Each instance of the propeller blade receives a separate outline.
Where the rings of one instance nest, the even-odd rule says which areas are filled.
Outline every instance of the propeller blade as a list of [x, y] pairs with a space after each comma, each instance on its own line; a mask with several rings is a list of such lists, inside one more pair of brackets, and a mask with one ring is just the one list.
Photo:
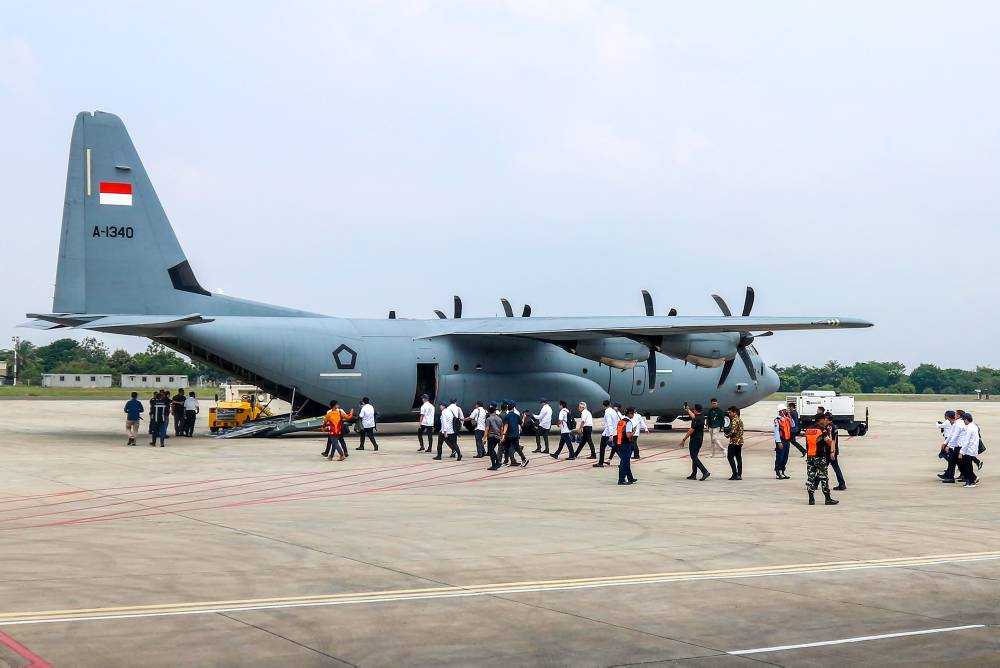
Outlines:
[[761, 333], [753, 335], [755, 339], [756, 338], [761, 337], [766, 337], [773, 336], [775, 332], [771, 331], [766, 331]]
[[649, 353], [649, 358], [647, 359], [648, 381], [647, 385], [650, 391], [652, 392], [656, 390], [656, 353], [654, 349], [650, 348]]
[[396, 319], [396, 311], [394, 310], [390, 310], [388, 314], [388, 319]]
[[725, 383], [730, 373], [734, 363], [734, 359], [727, 359], [723, 365], [721, 374], [718, 383], [717, 387], [721, 388]]
[[667, 316], [677, 316], [678, 312], [676, 308], [671, 308], [668, 312]]
[[510, 302], [505, 298], [501, 298], [501, 303], [506, 317], [513, 317], [513, 311]]
[[653, 316], [654, 312], [652, 299], [650, 293], [644, 289], [641, 291], [644, 304], [645, 312], [645, 316]]
[[742, 315], [745, 317], [750, 315], [754, 301], [755, 295], [754, 289], [747, 285], [745, 300], [743, 308]]
[[457, 319], [462, 317], [462, 301], [459, 296], [455, 295], [453, 299], [454, 308], [453, 306], [454, 317]]
[[732, 312], [722, 297], [716, 294], [711, 294], [712, 297], [718, 305], [724, 316], [731, 316]]
[[738, 348], [738, 353], [752, 380], [757, 381], [757, 372], [754, 366], [753, 361], [749, 353], [745, 347]]
[[436, 314], [438, 318], [442, 319], [446, 319], [445, 315], [442, 311], [435, 309], [434, 312]]
[[531, 306], [527, 304], [525, 304], [523, 308], [521, 317], [522, 317], [526, 318], [531, 316]]

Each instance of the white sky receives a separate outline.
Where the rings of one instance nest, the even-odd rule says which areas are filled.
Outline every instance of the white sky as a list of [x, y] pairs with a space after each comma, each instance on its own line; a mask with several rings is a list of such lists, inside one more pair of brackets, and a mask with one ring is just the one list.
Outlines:
[[[757, 344], [770, 363], [879, 359], [968, 367], [1000, 363], [993, 337], [997, 325], [1000, 194], [1000, 10], [993, 2], [567, 2], [185, 3], [16, 3], [5, 8], [0, 28], [0, 122], [3, 128], [1, 227], [6, 244], [0, 271], [0, 334], [46, 343], [53, 336], [14, 328], [26, 312], [50, 310], [70, 132], [76, 111], [102, 109], [122, 115], [200, 281], [211, 290], [343, 316], [381, 317], [392, 307], [403, 317], [426, 317], [461, 293], [467, 315], [493, 315], [502, 294], [542, 315], [641, 314], [640, 287], [652, 290], [659, 314], [675, 304], [683, 314], [714, 314], [709, 292], [718, 291], [738, 310], [747, 282], [757, 289], [756, 315], [863, 316], [878, 326], [862, 332], [780, 334]], [[107, 337], [110, 344], [144, 348], [143, 340]]]

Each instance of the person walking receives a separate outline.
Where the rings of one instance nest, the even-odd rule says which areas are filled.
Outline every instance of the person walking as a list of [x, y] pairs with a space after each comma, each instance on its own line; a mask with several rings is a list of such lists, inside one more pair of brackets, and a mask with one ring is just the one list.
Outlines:
[[498, 450], [503, 440], [503, 432], [504, 422], [502, 418], [498, 413], [496, 403], [490, 403], [487, 409], [488, 414], [485, 420], [485, 427], [487, 446], [487, 451], [491, 464], [488, 470], [495, 471], [501, 469], [502, 455]]
[[509, 462], [509, 466], [518, 466], [516, 459], [516, 455], [520, 456], [522, 460], [520, 464], [521, 467], [526, 467], [529, 461], [523, 451], [520, 441], [520, 415], [516, 410], [515, 402], [507, 402], [506, 407], [507, 411], [504, 416], [504, 422], [501, 435]]
[[424, 440], [425, 435], [427, 438], [426, 452], [430, 452], [432, 448], [435, 416], [435, 406], [430, 402], [428, 394], [421, 395], [422, 403], [420, 410], [420, 416], [417, 436], [418, 434], [419, 447], [418, 452], [425, 451]]
[[959, 440], [961, 436], [961, 431], [964, 427], [964, 422], [958, 421], [957, 414], [955, 410], [947, 410], [944, 415], [945, 421], [942, 427], [943, 442], [941, 446], [941, 450], [947, 463], [947, 469], [937, 476], [945, 483], [954, 483], [959, 451]]
[[124, 411], [126, 415], [126, 420], [127, 446], [135, 446], [139, 422], [142, 420], [141, 415], [145, 410], [141, 401], [138, 400], [138, 393], [133, 391], [130, 400], [127, 401], [124, 407]]
[[160, 447], [165, 447], [166, 433], [170, 415], [171, 401], [169, 394], [165, 389], [156, 393], [150, 403], [151, 411], [150, 409], [151, 432], [152, 437], [150, 445], [155, 447], [157, 438], [160, 442]]
[[631, 471], [632, 451], [632, 441], [636, 438], [640, 428], [635, 407], [628, 407], [616, 426], [615, 436], [619, 460], [619, 472], [618, 485], [630, 485], [637, 482]]
[[631, 443], [632, 459], [640, 459], [638, 444], [638, 439], [641, 432], [649, 432], [649, 427], [644, 416], [641, 413], [637, 412], [635, 418], [637, 420], [638, 428], [633, 435]]
[[[534, 415], [537, 424], [535, 436], [536, 444], [536, 449], [532, 452], [536, 453], [550, 454], [549, 445], [549, 431], [552, 425], [552, 419], [553, 413], [552, 408], [548, 403], [548, 399], [542, 398], [540, 401], [540, 408], [539, 413]], [[544, 441], [544, 448], [541, 446]]]
[[847, 489], [845, 479], [840, 464], [839, 436], [837, 427], [831, 414], [827, 411], [826, 416], [827, 428], [832, 444], [829, 463], [835, 474], [838, 482], [837, 486], [833, 488], [836, 491], [844, 491]]
[[580, 436], [580, 441], [579, 446], [570, 459], [574, 459], [579, 456], [583, 449], [584, 445], [589, 445], [590, 451], [589, 459], [594, 459], [597, 457], [594, 444], [592, 440], [593, 422], [593, 417], [585, 402], [580, 402], [577, 408], [581, 417], [578, 422], [578, 429]]
[[740, 415], [740, 410], [735, 406], [730, 406], [727, 410], [729, 421], [729, 444], [727, 450], [727, 456], [732, 472], [730, 480], [742, 480], [742, 448], [744, 444], [744, 425]]
[[452, 398], [448, 407], [447, 407], [451, 414], [451, 420], [453, 429], [449, 436], [450, 440], [445, 439], [451, 449], [453, 455], [459, 462], [462, 457], [459, 445], [459, 435], [464, 425], [465, 417], [463, 410], [457, 403], [457, 398]]
[[621, 417], [620, 413], [612, 406], [610, 400], [603, 401], [604, 411], [604, 427], [601, 436], [599, 449], [600, 453], [598, 461], [592, 467], [601, 467], [605, 466], [605, 452], [608, 447], [613, 447], [613, 440], [617, 432], [617, 427]]
[[447, 444], [451, 452], [451, 456], [455, 455], [451, 442], [451, 436], [455, 430], [454, 416], [449, 406], [441, 404], [440, 416], [439, 435], [437, 443], [437, 452], [433, 459], [438, 460], [442, 459], [443, 444]]
[[557, 418], [560, 434], [560, 438], [558, 447], [556, 451], [549, 454], [553, 459], [557, 459], [561, 453], [564, 446], [567, 448], [568, 459], [575, 459], [572, 435], [572, 429], [570, 425], [570, 419], [568, 406], [566, 401], [560, 399], [559, 404], [560, 407]]
[[472, 459], [481, 459], [486, 456], [486, 450], [484, 441], [486, 433], [486, 416], [488, 415], [482, 401], [477, 401], [476, 406], [469, 415], [469, 420], [472, 424], [472, 433], [476, 439], [476, 456]]
[[962, 418], [964, 425], [961, 437], [961, 442], [957, 459], [958, 466], [965, 482], [964, 487], [975, 487], [979, 485], [979, 479], [973, 467], [973, 462], [978, 456], [978, 449], [980, 441], [980, 434], [979, 427], [975, 424], [971, 413], [965, 413]]
[[832, 437], [828, 428], [830, 423], [829, 417], [824, 414], [817, 416], [817, 423], [809, 426], [805, 431], [807, 443], [807, 473], [806, 488], [809, 505], [815, 505], [815, 492], [817, 488], [821, 489], [825, 498], [825, 505], [835, 505], [840, 502], [831, 497], [829, 486], [828, 466], [829, 458], [834, 446]]
[[725, 455], [728, 451], [723, 446], [723, 431], [725, 424], [726, 413], [720, 408], [718, 400], [712, 397], [706, 416], [706, 423], [709, 431], [711, 452], [710, 457], [714, 458], [717, 447], [721, 454]]
[[182, 388], [178, 388], [177, 392], [171, 399], [171, 410], [174, 420], [175, 437], [186, 435], [185, 408], [186, 397]]
[[359, 412], [359, 416], [362, 430], [360, 438], [360, 443], [356, 450], [364, 450], [366, 439], [370, 440], [373, 447], [373, 451], [377, 452], [379, 448], [374, 434], [376, 427], [376, 412], [368, 397], [361, 398], [361, 406]]
[[788, 413], [792, 423], [792, 430], [790, 442], [792, 446], [796, 448], [800, 453], [800, 457], [806, 457], [806, 449], [797, 441], [797, 437], [801, 432], [801, 424], [799, 415], [794, 401], [788, 401]]
[[689, 441], [689, 454], [692, 464], [692, 474], [686, 478], [692, 480], [697, 479], [697, 474], [700, 470], [702, 475], [700, 480], [704, 481], [709, 477], [710, 473], [699, 458], [699, 453], [703, 443], [705, 424], [706, 420], [703, 411], [703, 407], [699, 404], [695, 404], [693, 410], [685, 405], [685, 409], [691, 420], [691, 426], [686, 433], [680, 444], [682, 446]]
[[[441, 426], [444, 421], [444, 415], [447, 408], [447, 404], [441, 403], [438, 407], [438, 414], [439, 418], [437, 444], [437, 452], [439, 456], [442, 450], [442, 446], [446, 439], [446, 435], [442, 430]], [[449, 456], [454, 457], [454, 452]]]
[[183, 405], [184, 409], [184, 428], [183, 435], [189, 437], [193, 437], [197, 416], [200, 411], [200, 405], [194, 391], [190, 391], [188, 396], [184, 401]]
[[332, 400], [329, 404], [329, 409], [324, 418], [324, 429], [328, 432], [327, 444], [323, 456], [333, 461], [334, 454], [338, 454], [338, 461], [342, 461], [348, 457], [346, 442], [343, 437], [343, 433], [346, 421], [353, 417], [353, 409], [349, 414], [343, 411], [336, 400]]

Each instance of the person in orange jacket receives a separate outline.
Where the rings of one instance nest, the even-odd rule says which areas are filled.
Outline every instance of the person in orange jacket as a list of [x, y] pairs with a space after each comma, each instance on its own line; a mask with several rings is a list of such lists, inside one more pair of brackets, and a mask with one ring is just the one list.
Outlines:
[[322, 455], [332, 461], [335, 453], [339, 455], [337, 461], [342, 461], [348, 456], [346, 443], [343, 437], [343, 433], [345, 422], [353, 418], [353, 411], [345, 412], [340, 408], [338, 402], [334, 400], [329, 403], [330, 409], [326, 414], [324, 420], [324, 428], [328, 435], [326, 450]]

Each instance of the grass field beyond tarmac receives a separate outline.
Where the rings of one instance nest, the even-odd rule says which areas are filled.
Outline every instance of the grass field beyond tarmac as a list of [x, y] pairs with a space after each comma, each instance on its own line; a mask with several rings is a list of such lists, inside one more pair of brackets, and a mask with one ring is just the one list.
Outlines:
[[[56, 666], [292, 665], [297, 666], [493, 665], [604, 666], [633, 664], [726, 665], [1000, 665], [1000, 490], [991, 475], [998, 465], [987, 452], [982, 484], [973, 490], [937, 482], [937, 420], [950, 403], [858, 402], [871, 409], [872, 431], [864, 438], [841, 438], [848, 489], [835, 507], [805, 505], [804, 461], [793, 453], [785, 482], [773, 479], [769, 424], [773, 401], [744, 411], [748, 428], [743, 481], [729, 481], [726, 460], [703, 453], [713, 475], [703, 483], [685, 480], [690, 464], [679, 442], [682, 430], [643, 435], [634, 486], [616, 486], [616, 469], [593, 469], [589, 460], [567, 461], [534, 455], [529, 467], [489, 473], [466, 436], [464, 461], [436, 461], [417, 451], [411, 426], [387, 426], [379, 433], [380, 453], [353, 451], [344, 463], [320, 458], [323, 441], [314, 435], [275, 440], [168, 439], [168, 448], [124, 447], [121, 401], [7, 400], [0, 408], [0, 457], [4, 463], [4, 487], [0, 500], [0, 666], [29, 666], [32, 656]], [[1000, 434], [1000, 405], [966, 401], [986, 435]]]

